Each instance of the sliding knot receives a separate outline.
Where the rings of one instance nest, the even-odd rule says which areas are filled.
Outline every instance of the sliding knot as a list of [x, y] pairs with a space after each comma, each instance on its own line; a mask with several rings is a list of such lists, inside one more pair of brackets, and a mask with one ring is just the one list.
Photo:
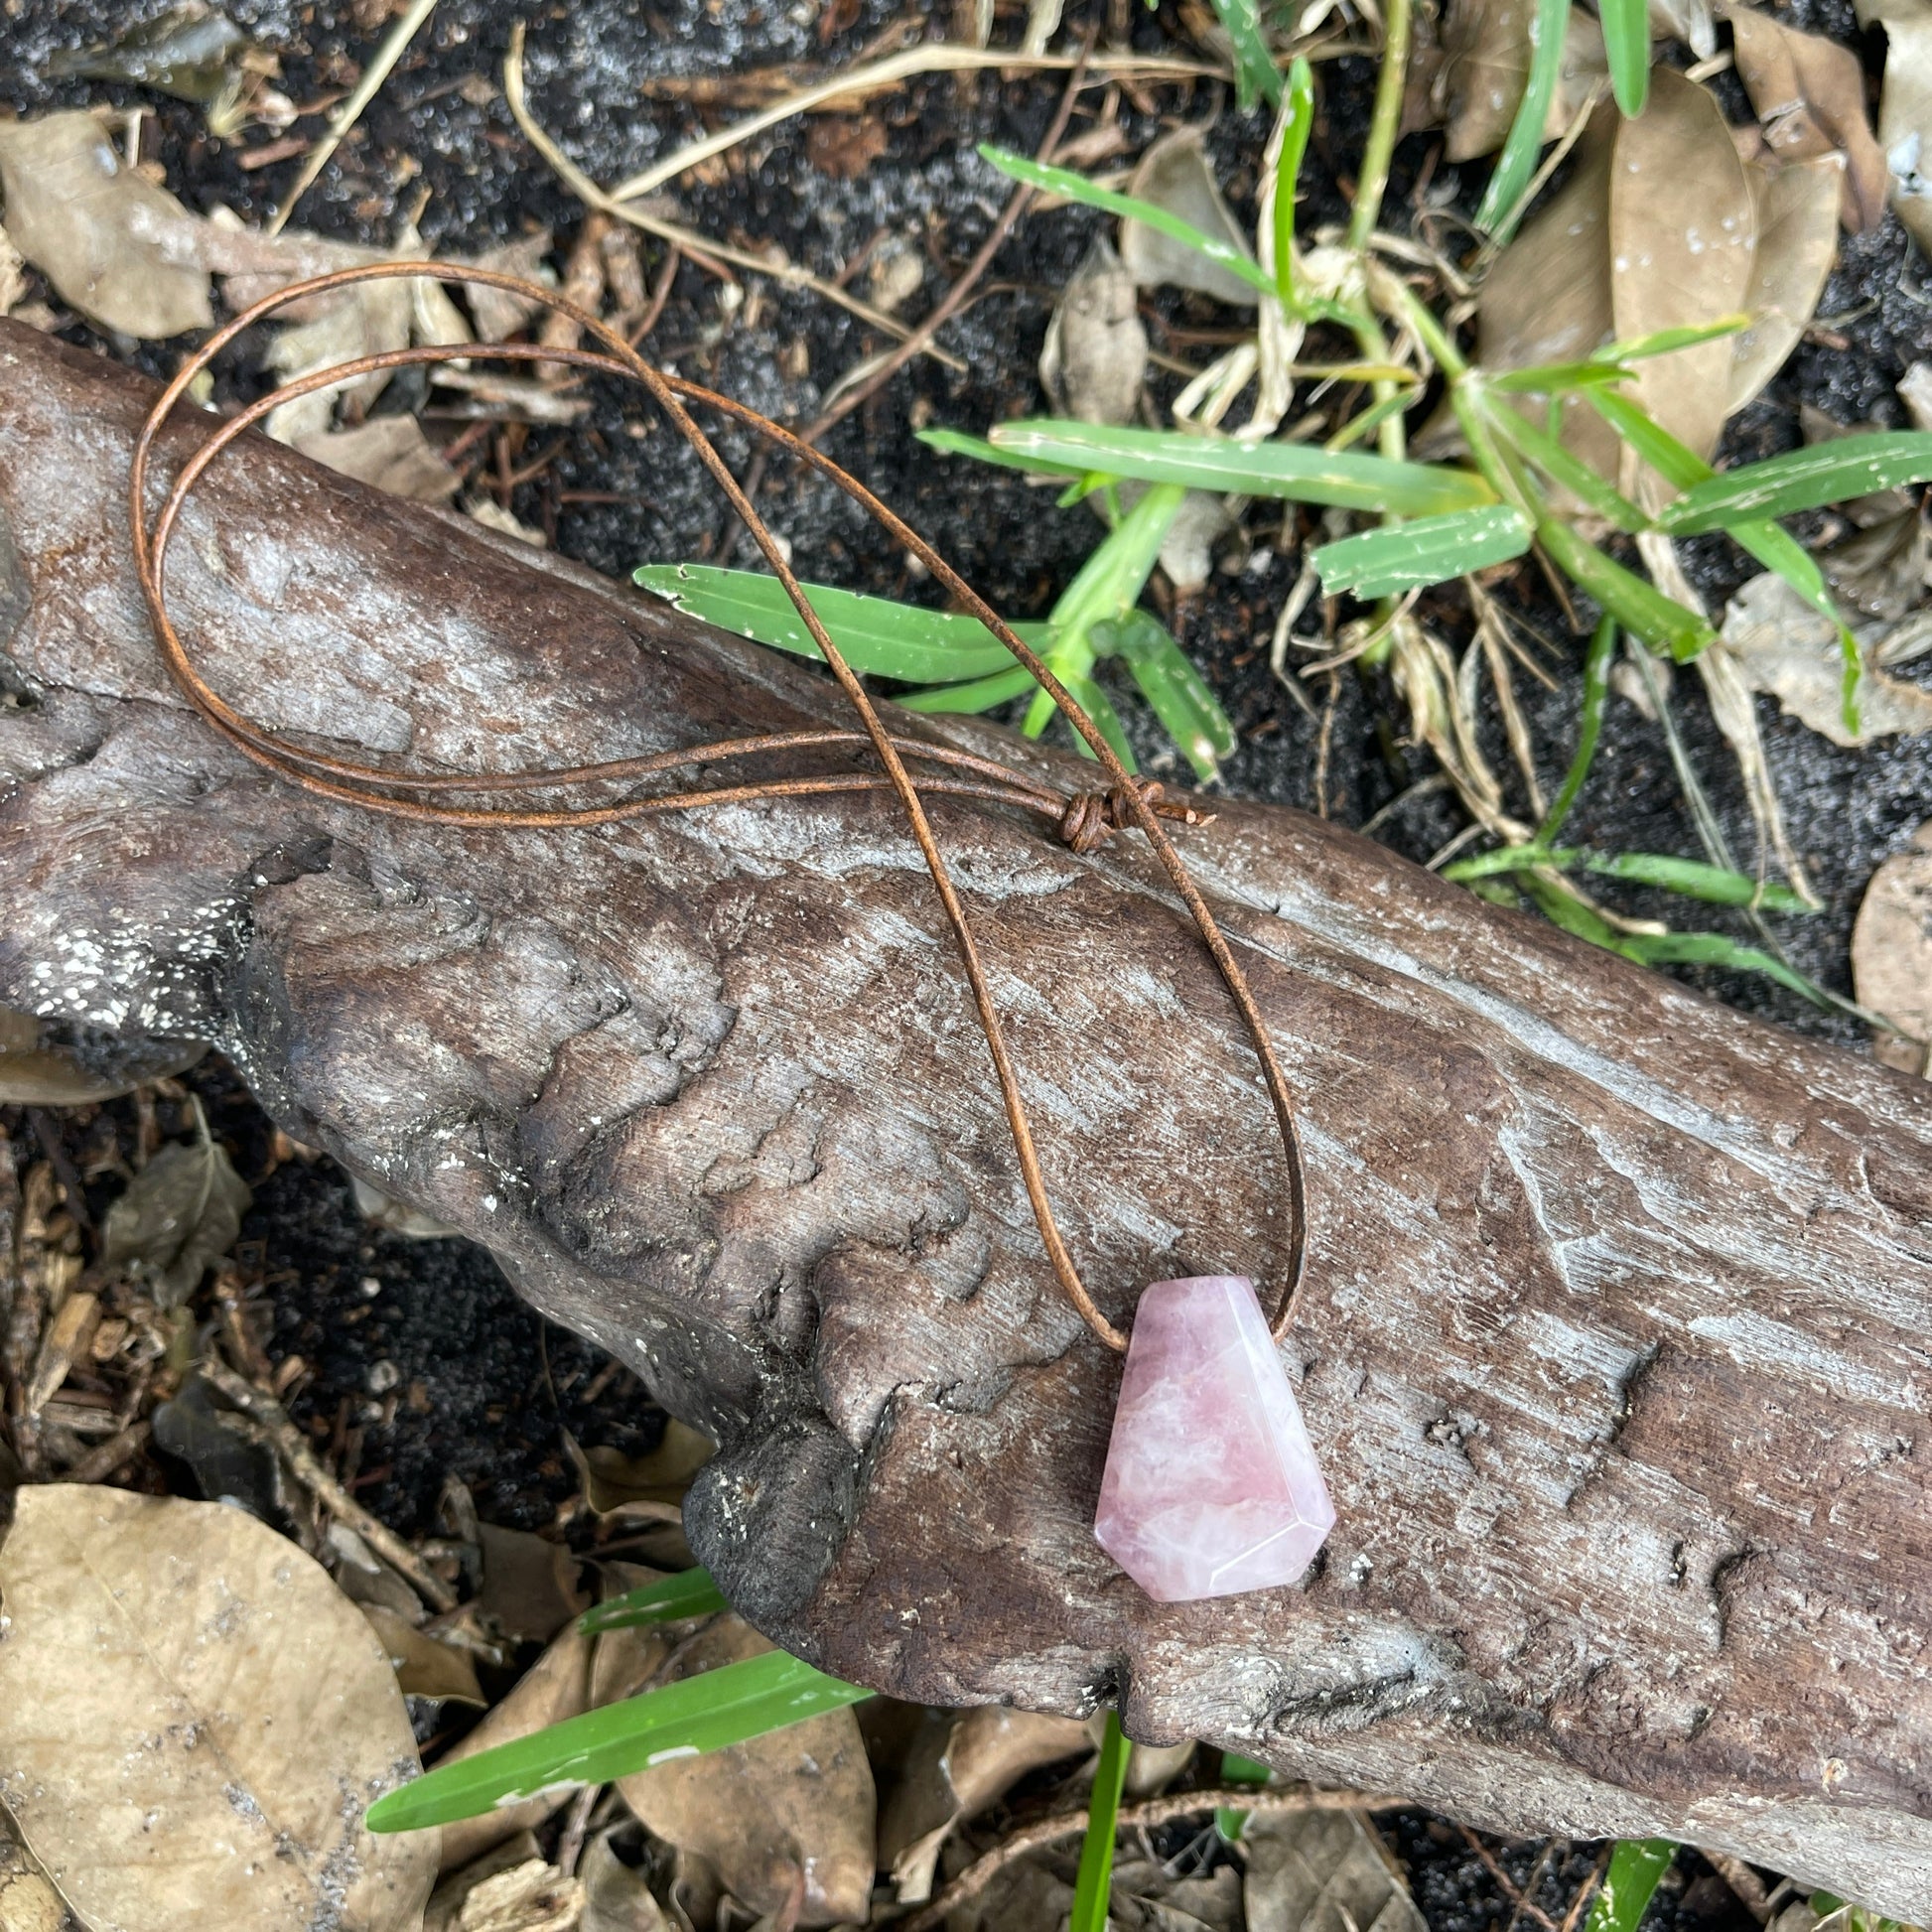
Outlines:
[[[1085, 855], [1099, 848], [1113, 832], [1124, 829], [1133, 814], [1133, 800], [1126, 787], [1116, 786], [1104, 791], [1086, 791], [1069, 798], [1058, 827], [1060, 839], [1076, 854]], [[1158, 807], [1165, 792], [1160, 780], [1138, 777], [1132, 781], [1142, 801], [1150, 808]]]

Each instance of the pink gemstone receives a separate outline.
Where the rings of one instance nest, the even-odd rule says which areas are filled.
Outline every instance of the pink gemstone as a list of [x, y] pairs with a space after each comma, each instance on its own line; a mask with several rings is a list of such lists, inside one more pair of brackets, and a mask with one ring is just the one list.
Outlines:
[[1201, 1277], [1156, 1283], [1143, 1293], [1132, 1328], [1095, 1523], [1096, 1539], [1147, 1593], [1158, 1601], [1183, 1601], [1288, 1585], [1303, 1575], [1334, 1522], [1333, 1507], [1306, 1428], [1251, 1283], [1240, 1277]]

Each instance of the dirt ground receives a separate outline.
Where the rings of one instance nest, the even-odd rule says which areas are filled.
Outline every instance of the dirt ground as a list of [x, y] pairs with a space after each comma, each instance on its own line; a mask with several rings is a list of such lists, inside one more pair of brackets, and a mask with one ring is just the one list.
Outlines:
[[[310, 1373], [291, 1405], [297, 1421], [352, 1454], [357, 1498], [405, 1535], [426, 1531], [446, 1472], [469, 1480], [483, 1520], [538, 1529], [577, 1489], [561, 1438], [647, 1449], [660, 1426], [636, 1382], [523, 1308], [483, 1253], [457, 1240], [409, 1240], [364, 1222], [340, 1172], [287, 1152], [227, 1069], [209, 1060], [186, 1076], [255, 1193], [235, 1259], [272, 1299], [271, 1360], [301, 1353]], [[639, 96], [640, 80], [852, 57], [904, 10], [899, 0], [833, 0], [836, 32], [823, 34], [820, 0], [572, 0], [533, 16], [518, 0], [446, 0], [298, 211], [298, 224], [344, 239], [387, 243], [411, 207], [432, 250], [457, 256], [541, 227], [567, 246], [583, 210], [516, 131], [499, 92], [511, 27], [528, 17], [531, 105], [588, 174], [608, 183], [644, 167], [705, 126], [688, 104]], [[1041, 616], [1096, 540], [1085, 509], [1054, 510], [1013, 475], [931, 455], [911, 435], [928, 422], [974, 430], [1040, 405], [1035, 365], [1050, 307], [1098, 218], [1069, 207], [1026, 220], [944, 342], [965, 368], [917, 360], [824, 445], [928, 536], [997, 605], [1015, 617]], [[828, 277], [882, 236], [904, 237], [925, 259], [912, 317], [942, 294], [1000, 210], [1006, 187], [972, 152], [982, 139], [1032, 151], [1058, 97], [1052, 77], [916, 80], [875, 106], [885, 149], [855, 177], [828, 171], [811, 122], [789, 122], [679, 185], [682, 219], [750, 247], [771, 243]], [[1264, 513], [1173, 622], [1241, 734], [1226, 789], [1363, 824], [1427, 770], [1402, 740], [1405, 708], [1381, 676], [1345, 670], [1298, 706], [1269, 670], [1267, 635], [1299, 569], [1298, 528]], [[1770, 767], [1827, 911], [1785, 932], [1795, 965], [1848, 995], [1850, 924], [1869, 873], [1928, 815], [1932, 737], [1843, 752], [1761, 705]], [[560, 438], [554, 462], [510, 505], [566, 554], [616, 576], [645, 562], [716, 557], [726, 519], [688, 453], [668, 435], [627, 436], [629, 398], [599, 390], [592, 414]], [[1763, 398], [1732, 423], [1725, 450], [1754, 457], [1795, 446], [1805, 401], [1844, 421], [1903, 422], [1892, 388], [1910, 361], [1932, 355], [1932, 274], [1889, 214], [1877, 230], [1848, 242], [1812, 333]], [[19, 113], [135, 100], [151, 109], [142, 147], [187, 205], [264, 219], [299, 163], [249, 167], [248, 145], [210, 141], [199, 110], [124, 86], [48, 78], [49, 53], [104, 40], [132, 11], [114, 0], [0, 0], [0, 102]], [[714, 282], [686, 262], [646, 350], [784, 421], [809, 419], [840, 372], [885, 345], [863, 323], [808, 293], [767, 286], [719, 334]], [[1698, 843], [1658, 731], [1613, 698], [1597, 762], [1570, 826], [1579, 841], [1609, 850], [1696, 854]], [[774, 467], [759, 499], [805, 577], [915, 601], [925, 593], [899, 552], [833, 491]], [[281, 57], [281, 88], [299, 104], [349, 85], [381, 33], [381, 1], [232, 0], [226, 11]], [[1405, 1813], [1391, 1830], [1433, 1932], [1479, 1932], [1521, 1921], [1458, 1830]], [[76, 1175], [95, 1214], [118, 1184], [97, 1157], [138, 1133], [132, 1101], [77, 1113], [0, 1111], [15, 1145]], [[1305, 224], [1340, 218], [1373, 74], [1366, 62], [1324, 66]], [[1582, 644], [1527, 567], [1506, 594], [1555, 648], [1558, 688], [1521, 687], [1551, 783], [1574, 742]], [[1266, 121], [1207, 84], [1159, 96], [1170, 116], [1211, 121], [1224, 186], [1245, 219]], [[1735, 851], [1755, 849], [1741, 785], [1693, 680], [1676, 686], [1687, 740]], [[1482, 169], [1462, 189], [1423, 135], [1402, 143], [1385, 219], [1399, 229], [1445, 205], [1469, 210]], [[1751, 1923], [1725, 1882], [1689, 1854], [1667, 1881], [1653, 1926], [1741, 1927]], [[1760, 979], [1691, 972], [1713, 995], [1801, 1030], [1862, 1044], [1862, 1030]], [[1125, 22], [1136, 49], [1196, 53], [1177, 8], [1069, 4], [1068, 24]], [[1380, 822], [1376, 836], [1424, 860], [1462, 826], [1440, 792]], [[1218, 312], [1167, 292], [1149, 310], [1155, 346], [1200, 361]], [[1872, 62], [1846, 0], [1795, 0], [1780, 17], [1845, 39]], [[1584, 1846], [1552, 1856], [1533, 1902], [1558, 1916], [1594, 1856]], [[1693, 547], [1699, 588], [1720, 597], [1749, 572], [1722, 538]], [[76, 324], [63, 334], [167, 374], [174, 347], [107, 344]], [[216, 391], [240, 396], [257, 382], [244, 343]], [[1160, 125], [1128, 96], [1119, 115], [1136, 150]], [[1138, 706], [1121, 706], [1151, 769], [1165, 761]], [[1526, 1878], [1542, 1848], [1504, 1853], [1512, 1877]], [[727, 435], [721, 443], [742, 473], [751, 453]], [[384, 408], [420, 400], [398, 381]]]

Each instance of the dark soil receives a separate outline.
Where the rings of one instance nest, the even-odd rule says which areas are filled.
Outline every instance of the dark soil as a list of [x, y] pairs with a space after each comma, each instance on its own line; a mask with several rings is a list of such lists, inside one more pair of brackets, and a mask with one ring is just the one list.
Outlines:
[[[271, 1160], [267, 1125], [218, 1067], [190, 1076], [257, 1193], [239, 1259], [273, 1290], [272, 1357], [305, 1357], [298, 1418], [337, 1442], [358, 1429], [359, 1497], [406, 1533], [426, 1529], [445, 1473], [471, 1481], [485, 1519], [535, 1527], [575, 1488], [559, 1431], [636, 1449], [655, 1427], [637, 1385], [620, 1375], [586, 1406], [597, 1353], [526, 1311], [483, 1254], [456, 1241], [409, 1242], [369, 1229], [328, 1164]], [[926, 421], [975, 429], [1039, 406], [1035, 364], [1050, 306], [1099, 218], [1071, 207], [1026, 220], [968, 310], [942, 333], [964, 370], [916, 361], [825, 444], [1013, 616], [1041, 615], [1096, 540], [1086, 510], [1055, 511], [1012, 474], [931, 456], [911, 436]], [[928, 259], [914, 317], [946, 289], [1003, 206], [1008, 185], [973, 154], [980, 139], [1032, 150], [1057, 101], [1051, 76], [1010, 81], [924, 80], [871, 103], [886, 150], [858, 179], [834, 179], [808, 160], [809, 124], [781, 125], [676, 189], [683, 220], [707, 233], [766, 245], [831, 276], [883, 231], [908, 236]], [[300, 209], [296, 223], [346, 239], [385, 242], [427, 190], [419, 225], [434, 250], [461, 255], [541, 226], [567, 244], [583, 212], [519, 136], [499, 95], [501, 62], [522, 0], [446, 0]], [[530, 21], [528, 69], [534, 112], [592, 176], [613, 183], [702, 130], [688, 106], [638, 96], [639, 79], [850, 58], [903, 10], [897, 0], [571, 0]], [[1266, 641], [1300, 562], [1271, 513], [1173, 625], [1220, 694], [1242, 737], [1226, 788], [1363, 823], [1429, 768], [1403, 747], [1404, 707], [1384, 679], [1344, 672], [1307, 715], [1270, 675]], [[1827, 912], [1780, 929], [1795, 965], [1848, 995], [1850, 922], [1869, 874], [1927, 815], [1932, 740], [1842, 752], [1766, 708], [1763, 722], [1772, 771]], [[633, 435], [631, 398], [599, 390], [595, 409], [512, 506], [568, 554], [616, 576], [645, 562], [715, 556], [726, 522], [693, 458], [661, 426]], [[1731, 425], [1727, 453], [1756, 456], [1796, 445], [1801, 401], [1846, 422], [1901, 420], [1893, 386], [1909, 362], [1932, 354], [1932, 275], [1890, 216], [1878, 231], [1847, 242], [1815, 331], [1765, 397]], [[250, 222], [267, 216], [300, 161], [244, 170], [238, 148], [208, 139], [199, 110], [127, 87], [48, 78], [48, 54], [98, 42], [163, 0], [0, 0], [0, 100], [22, 114], [112, 101], [152, 108], [143, 147], [192, 208], [222, 203]], [[840, 373], [884, 345], [863, 323], [810, 295], [767, 286], [720, 331], [716, 284], [687, 262], [647, 350], [785, 421], [809, 420]], [[1700, 854], [1660, 733], [1612, 698], [1600, 753], [1569, 831], [1601, 849]], [[829, 487], [774, 467], [760, 500], [804, 576], [913, 600], [930, 594], [888, 540]], [[283, 90], [305, 105], [350, 86], [382, 32], [382, 0], [231, 0], [227, 11], [281, 57]], [[1416, 1813], [1395, 1829], [1433, 1932], [1477, 1932], [1512, 1921], [1512, 1907], [1459, 1832]], [[1304, 223], [1341, 218], [1374, 73], [1366, 62], [1324, 64]], [[1507, 589], [1562, 663], [1556, 692], [1521, 685], [1550, 784], [1560, 776], [1574, 738], [1581, 642], [1527, 566]], [[1266, 120], [1206, 85], [1156, 96], [1170, 119], [1214, 120], [1213, 146], [1237, 211], [1248, 207]], [[1690, 750], [1743, 864], [1756, 849], [1740, 785], [1692, 676], [1678, 678], [1676, 703]], [[1799, 1029], [1859, 1043], [1863, 1030], [1756, 977], [1694, 974], [1716, 996]], [[1138, 48], [1195, 53], [1177, 5], [1072, 3], [1068, 28], [1123, 26]], [[1655, 1923], [1743, 1924], [1728, 1888], [1688, 1856], [1662, 1894]], [[1403, 143], [1387, 207], [1397, 228], [1452, 183], [1426, 135]], [[1463, 823], [1440, 792], [1405, 805], [1377, 829], [1397, 851], [1427, 859]], [[1192, 334], [1226, 322], [1209, 304], [1163, 298], [1149, 312], [1156, 345], [1204, 361]], [[1846, 39], [1877, 69], [1846, 0], [1793, 0], [1783, 17]], [[1559, 1920], [1593, 1849], [1554, 1856], [1535, 1901]], [[1744, 558], [1713, 539], [1694, 556], [1701, 587], [1717, 598], [1748, 574]], [[161, 373], [173, 370], [176, 345], [105, 345], [77, 323], [63, 332]], [[259, 382], [244, 341], [217, 393], [250, 393]], [[1119, 114], [1136, 148], [1161, 124], [1128, 97]], [[1465, 213], [1482, 186], [1480, 164], [1451, 184]], [[1325, 787], [1317, 787], [1319, 712], [1331, 707]], [[1467, 634], [1453, 596], [1444, 598], [1445, 634]], [[742, 474], [753, 452], [729, 433], [720, 442]], [[393, 1391], [370, 1395], [377, 1363], [395, 1365]], [[1517, 1880], [1529, 1877], [1534, 1847], [1504, 1860]], [[1627, 910], [1685, 914], [1632, 895]], [[574, 491], [617, 492], [617, 502], [570, 502]], [[1160, 746], [1142, 732], [1145, 761], [1162, 769]], [[387, 407], [420, 401], [397, 383]]]

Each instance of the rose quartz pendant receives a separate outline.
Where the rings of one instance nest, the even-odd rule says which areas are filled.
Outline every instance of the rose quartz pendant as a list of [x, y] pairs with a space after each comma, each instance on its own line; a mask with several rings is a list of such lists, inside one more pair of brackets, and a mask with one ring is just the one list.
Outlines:
[[1145, 1290], [1132, 1327], [1095, 1523], [1095, 1538], [1147, 1593], [1157, 1601], [1185, 1601], [1288, 1585], [1304, 1574], [1334, 1523], [1334, 1510], [1305, 1425], [1249, 1279], [1202, 1277], [1159, 1282]]

